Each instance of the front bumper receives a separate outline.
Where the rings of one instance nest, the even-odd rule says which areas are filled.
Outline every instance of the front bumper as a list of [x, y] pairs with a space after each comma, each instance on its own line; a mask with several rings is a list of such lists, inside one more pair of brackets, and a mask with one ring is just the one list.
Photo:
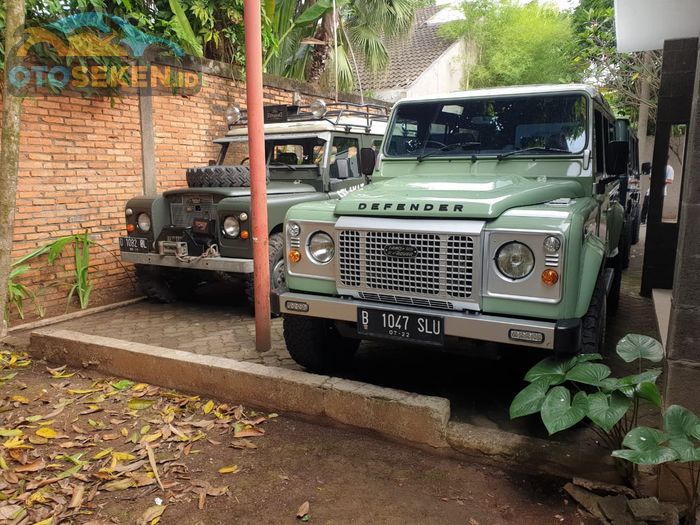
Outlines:
[[138, 264], [154, 266], [162, 266], [186, 269], [200, 270], [219, 271], [242, 274], [253, 274], [253, 260], [249, 259], [218, 257], [191, 258], [189, 263], [179, 259], [173, 255], [161, 255], [153, 253], [138, 253], [122, 251], [121, 254], [122, 261]]
[[[445, 335], [459, 338], [540, 348], [565, 353], [576, 353], [580, 347], [581, 331], [580, 319], [553, 321], [541, 321], [490, 315], [473, 312], [460, 312], [436, 310], [430, 309], [429, 314], [444, 317], [444, 329]], [[306, 294], [293, 292], [278, 293], [272, 292], [272, 311], [276, 314], [297, 315], [356, 323], [358, 306], [400, 313], [410, 312], [418, 314], [427, 314], [426, 309], [412, 307], [389, 305], [380, 303]], [[514, 337], [524, 333], [537, 333], [543, 335], [540, 342], [528, 341]]]

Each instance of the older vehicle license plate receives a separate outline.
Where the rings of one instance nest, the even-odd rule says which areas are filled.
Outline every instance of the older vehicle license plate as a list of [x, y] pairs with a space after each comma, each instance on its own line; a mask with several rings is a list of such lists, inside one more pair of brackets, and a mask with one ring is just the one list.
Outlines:
[[120, 250], [125, 252], [148, 253], [148, 238], [132, 237], [120, 237], [119, 242]]
[[362, 308], [358, 308], [357, 332], [361, 335], [417, 342], [424, 344], [442, 345], [444, 341], [444, 318], [436, 316], [401, 312], [394, 312]]

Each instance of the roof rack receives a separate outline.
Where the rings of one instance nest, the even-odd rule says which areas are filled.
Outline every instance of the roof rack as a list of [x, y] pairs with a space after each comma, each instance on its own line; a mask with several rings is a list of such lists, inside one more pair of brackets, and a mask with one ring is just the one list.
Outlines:
[[[342, 119], [352, 117], [363, 119], [366, 130], [369, 132], [374, 122], [388, 122], [388, 109], [384, 106], [376, 104], [361, 104], [346, 102], [336, 102], [326, 103], [319, 99], [308, 105], [264, 105], [264, 123], [275, 123], [309, 121], [326, 121], [334, 125], [343, 125]], [[247, 124], [247, 111], [243, 110], [240, 113], [240, 119], [234, 124], [229, 125], [229, 129]], [[357, 124], [345, 123], [346, 127], [357, 126]]]

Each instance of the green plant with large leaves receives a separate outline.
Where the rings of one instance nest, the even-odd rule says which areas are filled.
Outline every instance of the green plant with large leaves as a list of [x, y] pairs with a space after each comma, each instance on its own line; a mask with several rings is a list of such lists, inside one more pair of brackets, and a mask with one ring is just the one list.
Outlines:
[[24, 307], [27, 300], [32, 302], [39, 316], [43, 317], [44, 309], [39, 302], [40, 293], [36, 293], [27, 285], [19, 282], [20, 277], [30, 271], [31, 265], [43, 255], [47, 255], [47, 263], [52, 266], [63, 253], [67, 247], [72, 247], [74, 260], [73, 269], [73, 281], [67, 296], [67, 307], [75, 295], [78, 297], [79, 304], [81, 309], [87, 308], [93, 287], [89, 277], [89, 271], [91, 266], [90, 249], [96, 247], [105, 251], [115, 258], [119, 265], [126, 271], [119, 258], [109, 249], [90, 238], [89, 231], [78, 234], [74, 234], [60, 237], [40, 247], [16, 260], [12, 263], [9, 282], [6, 291], [8, 300], [4, 315], [5, 320], [9, 322], [12, 307], [22, 320], [25, 314]]
[[510, 418], [516, 418], [539, 413], [542, 420], [550, 435], [572, 427], [586, 419], [604, 443], [612, 449], [619, 448], [625, 435], [636, 426], [641, 402], [647, 402], [657, 407], [661, 407], [661, 396], [655, 383], [662, 371], [658, 368], [642, 370], [642, 361], [660, 362], [663, 357], [663, 349], [660, 343], [653, 338], [636, 334], [629, 334], [617, 344], [616, 354], [627, 363], [637, 361], [638, 373], [620, 378], [611, 377], [611, 369], [603, 363], [601, 354], [580, 354], [567, 359], [548, 358], [539, 362], [526, 373], [525, 380], [530, 384], [517, 394], [510, 407]]
[[[631, 429], [624, 437], [621, 448], [613, 451], [612, 456], [638, 465], [658, 465], [665, 464], [669, 466], [668, 470], [676, 479], [683, 489], [688, 505], [689, 511], [686, 520], [688, 524], [695, 524], [699, 500], [698, 493], [700, 486], [700, 418], [691, 411], [679, 405], [671, 405], [663, 415], [663, 430], [642, 426]], [[676, 464], [677, 470], [671, 463]]]

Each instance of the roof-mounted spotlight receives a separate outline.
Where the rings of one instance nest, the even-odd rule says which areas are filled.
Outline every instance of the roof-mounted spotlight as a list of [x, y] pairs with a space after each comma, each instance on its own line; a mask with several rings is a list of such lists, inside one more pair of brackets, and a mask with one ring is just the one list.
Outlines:
[[322, 99], [317, 99], [310, 104], [309, 108], [312, 114], [316, 118], [322, 118], [327, 113], [328, 109], [327, 105]]
[[240, 108], [236, 105], [233, 105], [226, 109], [225, 116], [226, 122], [229, 127], [234, 125], [238, 123], [241, 119], [242, 113]]

